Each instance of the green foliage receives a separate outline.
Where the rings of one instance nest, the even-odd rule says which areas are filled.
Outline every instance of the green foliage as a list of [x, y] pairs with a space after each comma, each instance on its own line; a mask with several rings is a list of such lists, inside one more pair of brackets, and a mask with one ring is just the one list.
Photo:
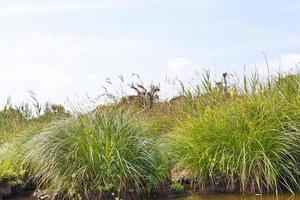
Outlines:
[[133, 188], [136, 192], [143, 192], [145, 185], [149, 182], [159, 182], [161, 178], [158, 174], [160, 157], [160, 153], [153, 148], [151, 141], [144, 136], [144, 130], [132, 119], [125, 113], [105, 110], [107, 111], [96, 111], [90, 114], [71, 119], [66, 121], [56, 122], [48, 126], [26, 143], [25, 151], [27, 155], [25, 161], [27, 164], [40, 187], [49, 189], [55, 191], [67, 191], [67, 195], [71, 196], [75, 194], [92, 194], [96, 192], [114, 191], [119, 192], [122, 190]]
[[1, 163], [0, 166], [0, 182], [3, 178], [7, 178], [14, 177], [16, 176], [15, 171], [14, 171], [12, 166], [10, 162], [6, 161], [5, 161]]
[[[182, 84], [179, 96], [168, 102], [158, 101], [153, 92], [151, 106], [141, 107], [134, 104], [119, 103], [100, 106], [94, 111], [75, 117], [65, 110], [63, 106], [49, 103], [43, 105], [39, 103], [34, 93], [30, 92], [33, 101], [33, 105], [25, 103], [14, 107], [9, 100], [3, 110], [0, 111], [0, 181], [4, 178], [20, 177], [28, 172], [29, 178], [33, 178], [40, 188], [62, 193], [69, 197], [89, 197], [94, 194], [113, 194], [118, 198], [122, 192], [147, 193], [165, 180], [170, 179], [171, 169], [175, 166], [181, 166], [188, 175], [196, 186], [225, 182], [228, 187], [239, 185], [241, 192], [256, 192], [288, 190], [292, 192], [300, 191], [300, 76], [291, 74], [286, 76], [280, 74], [262, 81], [257, 73], [243, 77], [243, 85], [230, 82], [230, 74], [224, 73], [221, 82], [212, 82], [209, 72], [204, 72], [200, 83], [189, 88]], [[173, 183], [170, 188], [178, 193], [184, 191], [184, 187], [178, 183]]]
[[[292, 192], [300, 190], [300, 168], [299, 163], [300, 159], [300, 119], [299, 76], [294, 76], [285, 78], [275, 79], [270, 88], [266, 88], [262, 84], [259, 89], [252, 88], [252, 95], [243, 94], [236, 98], [219, 98], [218, 102], [214, 102], [197, 111], [197, 114], [193, 113], [186, 116], [184, 121], [179, 125], [171, 135], [172, 151], [177, 158], [177, 161], [182, 163], [188, 170], [194, 173], [198, 184], [204, 185], [208, 183], [215, 184], [220, 181], [225, 181], [229, 185], [233, 185], [237, 179], [240, 184], [241, 191], [245, 192], [249, 190], [258, 192], [262, 192], [266, 190], [277, 192], [281, 189], [286, 189]], [[204, 102], [207, 98], [205, 95], [197, 95], [194, 101]]]
[[[35, 112], [30, 104], [24, 103], [19, 106], [12, 106], [10, 99], [8, 99], [6, 104], [0, 112], [0, 180], [4, 178], [9, 179], [14, 179], [19, 176], [22, 176], [25, 172], [22, 165], [21, 166], [21, 161], [24, 157], [24, 153], [23, 148], [25, 142], [46, 124], [52, 122], [50, 121], [66, 118], [70, 116], [70, 114], [64, 110], [62, 106], [58, 105], [48, 104], [44, 107], [44, 109], [40, 109], [41, 116], [35, 116]], [[35, 104], [41, 105], [36, 102]], [[47, 105], [50, 109], [47, 109]]]
[[18, 175], [18, 171], [17, 160], [18, 158], [15, 152], [17, 151], [17, 147], [12, 143], [10, 142], [6, 142], [0, 146], [0, 180], [4, 178], [8, 179], [17, 177]]
[[169, 116], [165, 115], [160, 115], [158, 116], [141, 116], [140, 120], [143, 127], [147, 132], [148, 136], [156, 139], [162, 137], [166, 136], [166, 135], [176, 124], [176, 123], [175, 119]]
[[172, 183], [170, 187], [170, 189], [176, 192], [180, 193], [184, 192], [184, 186], [182, 184], [178, 183]]

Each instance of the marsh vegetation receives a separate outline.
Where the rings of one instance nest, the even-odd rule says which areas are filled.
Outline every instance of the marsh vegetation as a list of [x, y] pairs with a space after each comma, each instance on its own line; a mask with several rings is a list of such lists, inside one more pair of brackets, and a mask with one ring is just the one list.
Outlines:
[[[211, 80], [209, 72], [205, 72], [199, 82], [191, 86], [180, 84], [179, 93], [176, 97], [168, 101], [159, 100], [159, 87], [154, 85], [149, 87], [139, 84], [129, 84], [129, 88], [135, 91], [136, 95], [118, 97], [109, 103], [99, 106], [95, 110], [85, 113], [67, 112], [62, 105], [51, 104], [41, 105], [32, 93], [33, 105], [25, 104], [16, 107], [8, 101], [0, 113], [0, 184], [9, 183], [13, 189], [21, 184], [44, 192], [58, 199], [110, 199], [123, 198], [128, 199], [145, 198], [156, 195], [185, 194], [192, 192], [208, 193], [217, 192], [252, 194], [263, 194], [296, 193], [300, 191], [300, 74], [275, 75], [262, 80], [256, 73], [242, 77], [242, 83], [229, 81], [229, 75], [225, 72], [218, 82]], [[7, 197], [12, 194], [1, 195]]]

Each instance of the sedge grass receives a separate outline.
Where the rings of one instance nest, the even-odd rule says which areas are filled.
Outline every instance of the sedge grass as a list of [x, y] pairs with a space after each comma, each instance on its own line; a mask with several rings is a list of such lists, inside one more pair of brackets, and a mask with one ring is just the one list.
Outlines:
[[30, 105], [31, 104], [24, 103], [19, 106], [13, 106], [9, 98], [6, 104], [0, 112], [0, 183], [2, 179], [11, 180], [15, 180], [23, 176], [26, 171], [21, 164], [24, 157], [24, 153], [23, 149], [25, 142], [29, 140], [39, 130], [44, 126], [52, 121], [60, 119], [69, 117], [71, 115], [64, 110], [62, 106], [49, 104], [46, 105], [43, 110], [40, 110], [41, 116], [33, 115], [34, 111]]
[[140, 193], [146, 190], [147, 184], [154, 184], [161, 180], [158, 173], [160, 158], [160, 153], [153, 148], [150, 140], [145, 137], [144, 130], [132, 119], [126, 113], [107, 110], [103, 111], [96, 111], [90, 114], [76, 118], [51, 124], [29, 141], [27, 142], [25, 150], [27, 155], [24, 162], [27, 163], [40, 188], [45, 188], [52, 191], [64, 192], [66, 196], [71, 196], [78, 195], [88, 197], [92, 194], [110, 192], [119, 193], [125, 190]]
[[[196, 184], [204, 186], [208, 184], [214, 185], [221, 181], [227, 182], [227, 188], [234, 187], [237, 181], [239, 185], [240, 192], [258, 192], [260, 193], [270, 191], [277, 192], [287, 190], [293, 193], [300, 190], [300, 167], [299, 163], [300, 159], [300, 121], [299, 76], [295, 75], [284, 77], [276, 77], [273, 82], [269, 82], [267, 87], [258, 82], [256, 76], [251, 80], [253, 81], [252, 88], [248, 89], [237, 98], [221, 98], [217, 99], [208, 93], [184, 97], [190, 101], [194, 101], [192, 105], [197, 105], [197, 100], [202, 107], [195, 112], [185, 113], [185, 118], [175, 129], [171, 134], [170, 141], [174, 157], [177, 157], [177, 162], [181, 163], [186, 169], [194, 174]], [[211, 102], [204, 107], [202, 102], [207, 102]], [[245, 92], [250, 90], [251, 94]]]
[[228, 85], [214, 84], [208, 72], [203, 75], [202, 85], [195, 85], [193, 91], [182, 86], [180, 95], [169, 102], [155, 102], [151, 108], [141, 108], [137, 105], [116, 103], [111, 105], [100, 106], [98, 110], [76, 117], [66, 112], [62, 106], [45, 106], [44, 112], [39, 103], [35, 101], [36, 112], [31, 110], [27, 104], [14, 108], [8, 104], [0, 114], [0, 178], [20, 175], [26, 170], [39, 188], [61, 193], [66, 197], [79, 198], [92, 198], [93, 194], [101, 194], [112, 193], [119, 194], [130, 191], [137, 193], [148, 192], [164, 180], [171, 178], [169, 172], [173, 166], [181, 168], [193, 178], [195, 186], [214, 185], [225, 181], [228, 189], [234, 186], [242, 192], [276, 192], [288, 190], [293, 193], [300, 190], [300, 76], [293, 75], [269, 77], [266, 83], [261, 81], [257, 73], [243, 77], [243, 87], [239, 88], [239, 84]]

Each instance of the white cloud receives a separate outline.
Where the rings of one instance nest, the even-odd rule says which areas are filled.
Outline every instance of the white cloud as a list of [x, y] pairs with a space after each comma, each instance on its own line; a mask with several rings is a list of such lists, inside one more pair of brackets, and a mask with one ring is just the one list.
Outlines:
[[157, 58], [165, 53], [163, 48], [149, 41], [134, 39], [113, 39], [86, 37], [82, 36], [62, 35], [54, 36], [50, 34], [34, 33], [0, 33], [0, 68], [2, 76], [0, 80], [1, 91], [0, 98], [4, 99], [11, 95], [13, 100], [24, 101], [28, 95], [25, 90], [34, 90], [42, 101], [50, 100], [62, 102], [62, 100], [75, 94], [83, 94], [86, 92], [93, 96], [99, 95], [102, 91], [102, 87], [107, 76], [115, 76], [126, 73], [130, 74], [137, 71], [141, 71], [145, 74], [151, 74], [147, 78], [151, 79], [153, 70], [151, 67], [147, 68], [147, 64], [152, 66], [153, 57]]
[[2, 4], [2, 6], [0, 2], [0, 17], [22, 16], [26, 15], [39, 14], [55, 12], [69, 11], [86, 10], [103, 8], [118, 7], [124, 5], [126, 5], [130, 2], [127, 0], [101, 0], [99, 1], [84, 1], [78, 2], [74, 1], [72, 2], [50, 3], [46, 2], [42, 3], [20, 3]]
[[188, 69], [189, 68], [193, 66], [192, 62], [189, 58], [181, 57], [176, 57], [169, 59], [167, 62], [167, 66], [168, 70], [172, 73], [176, 73], [174, 74], [180, 73], [184, 70]]
[[299, 72], [300, 66], [300, 54], [296, 53], [287, 53], [289, 54], [285, 54], [278, 56], [280, 57], [269, 59], [268, 58], [266, 63], [266, 61], [259, 62], [254, 66], [250, 64], [250, 69], [249, 67], [247, 68], [251, 70], [249, 72], [256, 70], [260, 75], [264, 76], [268, 75], [268, 71], [270, 74], [283, 73]]
[[299, 67], [300, 67], [300, 54], [292, 53], [288, 54], [282, 55], [280, 57], [280, 65], [279, 65], [282, 70], [286, 70], [295, 69]]
[[[192, 59], [184, 57], [173, 57], [168, 60], [166, 66], [167, 72], [166, 70], [167, 78], [171, 80], [176, 79], [184, 82], [187, 81], [187, 82], [194, 81], [195, 77], [196, 79], [200, 78], [198, 77], [205, 68], [205, 65], [196, 64]], [[173, 88], [174, 92], [175, 91], [179, 88]]]

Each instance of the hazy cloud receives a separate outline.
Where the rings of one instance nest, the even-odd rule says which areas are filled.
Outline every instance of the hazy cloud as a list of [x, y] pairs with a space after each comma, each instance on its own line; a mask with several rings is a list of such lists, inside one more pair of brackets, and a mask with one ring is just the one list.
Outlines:
[[[133, 39], [111, 39], [66, 35], [53, 36], [48, 34], [28, 33], [25, 32], [12, 34], [0, 33], [0, 56], [1, 74], [4, 74], [0, 81], [0, 85], [7, 85], [10, 87], [1, 87], [1, 99], [11, 96], [14, 98], [23, 99], [27, 95], [25, 90], [35, 90], [42, 100], [52, 99], [57, 100], [68, 96], [75, 93], [89, 93], [96, 94], [101, 88], [106, 77], [111, 75], [115, 76], [124, 73], [130, 74], [134, 72], [140, 71], [141, 63], [150, 62], [154, 58], [164, 54], [164, 49], [152, 42], [143, 40]], [[143, 71], [147, 72], [144, 67]]]
[[64, 2], [50, 3], [49, 1], [45, 3], [24, 3], [22, 0], [22, 3], [14, 3], [2, 4], [0, 7], [0, 17], [5, 17], [18, 16], [38, 14], [49, 13], [54, 12], [71, 11], [86, 10], [95, 9], [115, 7], [117, 7], [128, 4], [130, 0], [100, 0], [98, 1], [82, 1]]
[[[255, 70], [260, 74], [265, 77], [268, 73], [268, 69], [270, 73], [270, 74], [283, 73], [292, 73], [299, 72], [300, 66], [300, 54], [296, 53], [287, 53], [289, 54], [284, 54], [279, 56], [279, 58], [277, 58], [267, 59], [267, 61], [263, 61], [256, 64], [256, 66], [253, 66], [252, 70], [254, 71]], [[269, 66], [269, 70], [268, 68]]]

